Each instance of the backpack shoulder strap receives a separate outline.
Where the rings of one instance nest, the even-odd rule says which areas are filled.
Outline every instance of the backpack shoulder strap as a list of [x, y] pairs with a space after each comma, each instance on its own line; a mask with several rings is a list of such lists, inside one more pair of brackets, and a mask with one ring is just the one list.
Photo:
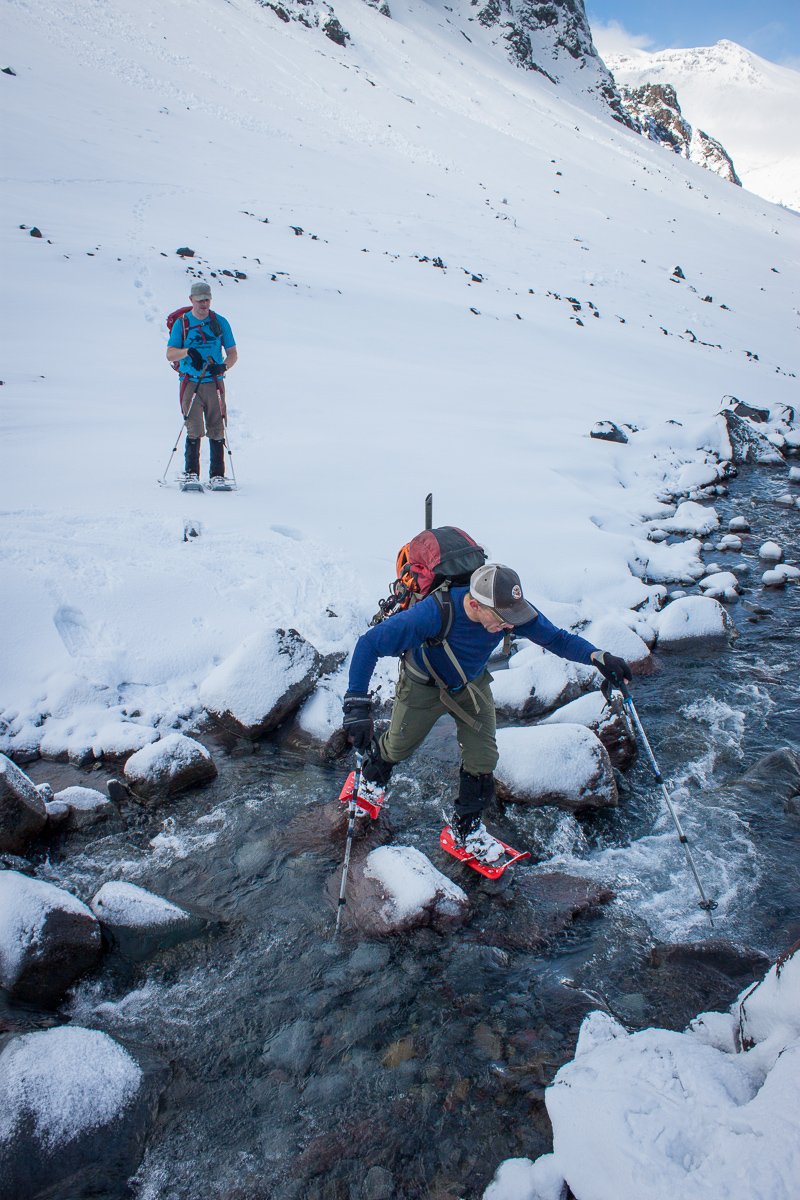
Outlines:
[[445, 584], [430, 593], [440, 610], [442, 620], [438, 634], [425, 640], [425, 647], [434, 647], [442, 645], [446, 640], [452, 628], [455, 618], [455, 603], [448, 586]]
[[222, 330], [219, 324], [216, 313], [210, 310], [209, 317], [209, 321], [211, 329], [215, 337], [219, 337], [221, 340], [222, 334]]

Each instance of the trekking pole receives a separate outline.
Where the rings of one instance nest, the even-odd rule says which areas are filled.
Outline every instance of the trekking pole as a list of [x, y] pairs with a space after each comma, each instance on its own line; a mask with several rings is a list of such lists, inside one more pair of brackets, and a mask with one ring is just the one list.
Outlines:
[[167, 466], [163, 475], [159, 481], [159, 485], [164, 485], [171, 462], [177, 449], [180, 438], [186, 426], [186, 422], [191, 412], [200, 384], [202, 381], [210, 361], [210, 358], [204, 366], [203, 370], [197, 380], [189, 407], [183, 418], [183, 422], [178, 434], [169, 459]]
[[345, 894], [357, 808], [356, 801], [361, 782], [363, 755], [356, 750], [356, 769], [353, 783], [353, 787], [348, 807], [348, 822], [346, 846], [337, 911], [334, 940], [338, 937], [343, 907], [346, 903]]
[[661, 786], [666, 803], [680, 841], [684, 849], [687, 862], [695, 881], [701, 897], [698, 906], [706, 911], [713, 929], [714, 923], [711, 914], [718, 905], [715, 899], [707, 899], [692, 856], [688, 840], [676, 812], [630, 694], [626, 684], [622, 682], [619, 687], [626, 708], [644, 747], [656, 780]]
[[217, 379], [218, 401], [220, 406], [220, 410], [223, 421], [224, 433], [224, 444], [228, 454], [231, 473], [234, 484], [238, 489], [233, 462], [232, 455], [227, 437], [227, 415], [223, 403], [223, 399], [219, 387], [219, 382]]

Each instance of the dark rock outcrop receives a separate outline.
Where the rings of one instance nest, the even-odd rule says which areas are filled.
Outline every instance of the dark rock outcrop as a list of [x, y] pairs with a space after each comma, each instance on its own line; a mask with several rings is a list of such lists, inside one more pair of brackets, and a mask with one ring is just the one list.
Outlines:
[[726, 423], [728, 436], [732, 450], [734, 462], [783, 463], [785, 458], [776, 447], [759, 431], [753, 427], [749, 420], [743, 418], [730, 409], [723, 409], [722, 414]]
[[8, 757], [0, 753], [0, 853], [20, 854], [34, 837], [41, 832], [48, 820], [45, 804], [35, 785]]
[[646, 82], [632, 89], [621, 84], [619, 89], [624, 109], [632, 121], [649, 139], [665, 146], [682, 156], [713, 171], [730, 182], [742, 186], [735, 170], [731, 157], [720, 143], [700, 129], [694, 129], [683, 117], [674, 87], [667, 83]]

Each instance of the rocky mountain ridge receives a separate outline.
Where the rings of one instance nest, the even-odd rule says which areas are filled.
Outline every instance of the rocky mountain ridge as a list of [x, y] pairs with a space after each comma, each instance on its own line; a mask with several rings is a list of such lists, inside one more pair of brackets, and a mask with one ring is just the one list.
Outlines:
[[622, 85], [619, 89], [625, 109], [631, 119], [649, 139], [666, 146], [691, 161], [707, 168], [740, 187], [741, 181], [736, 173], [732, 159], [721, 143], [699, 128], [695, 128], [683, 117], [675, 90], [670, 84], [643, 83], [639, 87], [629, 88]]

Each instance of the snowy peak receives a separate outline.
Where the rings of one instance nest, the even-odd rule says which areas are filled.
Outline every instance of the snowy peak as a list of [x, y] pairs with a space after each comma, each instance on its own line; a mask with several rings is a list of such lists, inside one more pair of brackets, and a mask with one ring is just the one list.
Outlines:
[[[619, 87], [631, 93], [645, 86], [671, 87], [679, 98], [683, 118], [711, 141], [718, 139], [734, 162], [744, 187], [772, 201], [800, 210], [800, 153], [796, 132], [800, 124], [800, 73], [766, 61], [732, 41], [723, 40], [710, 47], [665, 50], [654, 54], [641, 50], [619, 55], [607, 55], [605, 61]], [[724, 162], [712, 147], [710, 166], [725, 176]], [[689, 157], [700, 163], [704, 147], [699, 145]]]

